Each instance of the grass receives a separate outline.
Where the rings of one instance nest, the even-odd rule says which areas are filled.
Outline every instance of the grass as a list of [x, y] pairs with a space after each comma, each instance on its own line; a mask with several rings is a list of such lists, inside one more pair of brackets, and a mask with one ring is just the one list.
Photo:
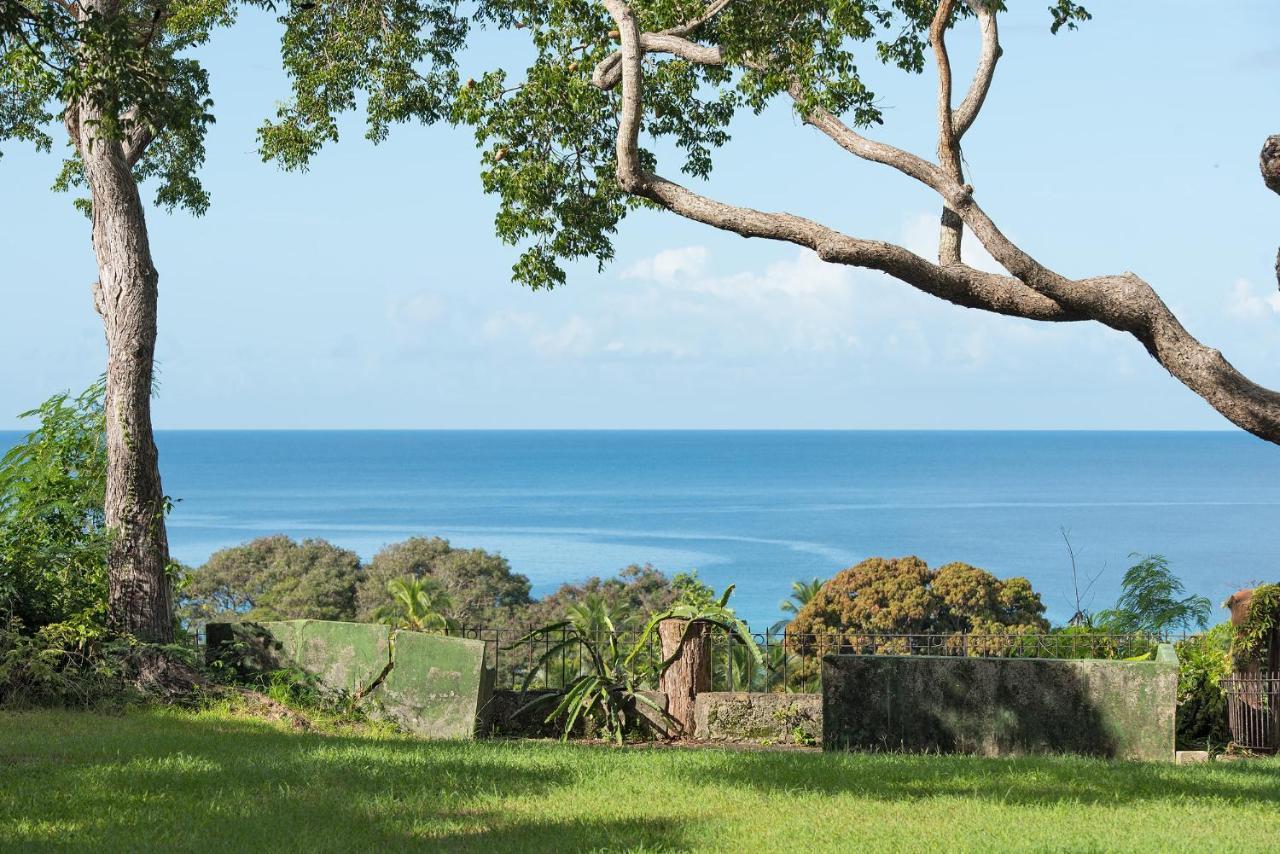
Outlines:
[[350, 850], [567, 851], [604, 849], [762, 851], [863, 850], [1270, 850], [1280, 835], [1280, 761], [1266, 760], [1191, 766], [1107, 762], [1065, 757], [989, 760], [966, 757], [794, 753], [597, 747], [537, 742], [425, 742], [374, 730], [356, 734], [295, 732], [285, 724], [244, 718], [227, 707], [198, 712], [144, 711], [115, 716], [75, 712], [0, 713], [0, 849], [29, 851], [45, 848], [107, 850]]

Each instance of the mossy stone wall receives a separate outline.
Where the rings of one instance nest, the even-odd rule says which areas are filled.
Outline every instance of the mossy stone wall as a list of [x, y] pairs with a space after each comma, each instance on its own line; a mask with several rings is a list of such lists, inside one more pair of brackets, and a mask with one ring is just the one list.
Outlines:
[[254, 623], [210, 623], [205, 630], [210, 656], [217, 656], [220, 645], [266, 632], [274, 642], [264, 653], [265, 664], [291, 665], [315, 675], [323, 685], [357, 696], [371, 715], [391, 720], [410, 732], [434, 738], [472, 738], [477, 734], [479, 715], [493, 689], [493, 672], [485, 666], [484, 642], [392, 629], [386, 625], [307, 620]]
[[1076, 753], [1118, 758], [1171, 761], [1174, 754], [1178, 662], [1172, 646], [1165, 644], [1151, 661], [1019, 659], [933, 656], [828, 656], [823, 659], [823, 742], [826, 749], [868, 749], [955, 752], [995, 756], [1041, 753]]

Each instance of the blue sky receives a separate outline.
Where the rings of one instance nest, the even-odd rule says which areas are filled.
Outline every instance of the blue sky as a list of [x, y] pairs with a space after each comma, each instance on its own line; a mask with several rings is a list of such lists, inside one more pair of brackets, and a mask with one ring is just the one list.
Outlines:
[[[218, 115], [203, 176], [214, 202], [206, 218], [150, 213], [153, 249], [161, 276], [160, 391], [154, 417], [159, 428], [294, 427], [1208, 428], [1228, 425], [1167, 375], [1131, 339], [1095, 326], [1044, 326], [952, 307], [871, 273], [829, 266], [793, 247], [739, 239], [659, 212], [629, 216], [617, 241], [617, 260], [602, 273], [585, 264], [556, 292], [528, 293], [508, 280], [517, 251], [492, 237], [494, 202], [480, 191], [476, 150], [467, 130], [405, 126], [376, 148], [362, 138], [358, 119], [307, 175], [284, 174], [258, 160], [253, 132], [287, 90], [273, 55], [279, 31], [267, 15], [248, 13], [205, 51]], [[1094, 21], [1076, 33], [1049, 37], [1042, 2], [1021, 3], [1003, 22], [1005, 54], [986, 110], [965, 143], [978, 198], [1015, 241], [1069, 276], [1134, 270], [1154, 285], [1190, 328], [1261, 383], [1280, 387], [1280, 297], [1271, 270], [1280, 236], [1280, 202], [1258, 178], [1257, 152], [1280, 112], [1280, 8], [1271, 0], [1240, 0], [1206, 11], [1203, 3], [1098, 2]], [[21, 425], [13, 416], [58, 389], [83, 386], [101, 371], [105, 352], [88, 290], [95, 273], [87, 226], [66, 197], [48, 191], [58, 160], [9, 145], [1, 162], [0, 277], [0, 430]], [[739, 121], [706, 191], [734, 202], [810, 216], [854, 234], [933, 251], [937, 202], [897, 173], [852, 159], [780, 107]], [[933, 73], [914, 79], [869, 68], [888, 113], [879, 137], [922, 153], [932, 152]], [[465, 76], [519, 54], [519, 37], [484, 36], [463, 64]], [[970, 32], [954, 38], [957, 69], [973, 58]]]

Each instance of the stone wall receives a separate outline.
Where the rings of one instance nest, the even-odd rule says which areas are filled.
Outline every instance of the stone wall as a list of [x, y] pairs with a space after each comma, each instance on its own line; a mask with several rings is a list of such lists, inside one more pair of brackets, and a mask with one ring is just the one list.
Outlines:
[[485, 667], [484, 642], [392, 629], [384, 625], [308, 620], [254, 623], [209, 623], [205, 630], [208, 656], [217, 657], [229, 644], [237, 643], [255, 658], [255, 666], [264, 668], [290, 665], [315, 675], [324, 686], [358, 697], [371, 715], [391, 720], [409, 732], [433, 738], [473, 738], [477, 733], [480, 712], [492, 692], [493, 671]]
[[1070, 660], [917, 656], [828, 656], [823, 659], [823, 742], [826, 749], [870, 749], [974, 753], [991, 756], [1036, 753], [1077, 753], [1120, 758], [1171, 761], [1174, 754], [1178, 661], [1171, 645], [1161, 645], [1155, 661]]
[[822, 694], [806, 694], [722, 692], [707, 692], [698, 695], [695, 702], [695, 739], [712, 741], [787, 744], [819, 744], [822, 738]]

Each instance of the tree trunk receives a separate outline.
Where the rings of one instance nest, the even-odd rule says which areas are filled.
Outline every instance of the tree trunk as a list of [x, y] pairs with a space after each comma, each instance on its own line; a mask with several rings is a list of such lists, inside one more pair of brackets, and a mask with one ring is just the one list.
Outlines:
[[669, 660], [679, 649], [679, 654], [660, 676], [660, 690], [667, 695], [667, 710], [684, 736], [689, 738], [694, 732], [694, 702], [698, 693], [710, 690], [712, 669], [710, 624], [696, 621], [681, 644], [681, 638], [689, 621], [681, 619], [668, 619], [659, 623], [658, 629], [661, 643], [663, 661]]
[[93, 110], [81, 104], [75, 133], [92, 199], [92, 238], [100, 278], [94, 286], [95, 306], [103, 318], [108, 356], [105, 406], [107, 457], [105, 520], [111, 535], [108, 558], [109, 590], [108, 616], [111, 627], [149, 642], [173, 641], [172, 587], [168, 574], [169, 557], [164, 515], [164, 503], [150, 413], [154, 355], [157, 332], [157, 273], [151, 259], [146, 223], [136, 180], [120, 141], [94, 139]]

